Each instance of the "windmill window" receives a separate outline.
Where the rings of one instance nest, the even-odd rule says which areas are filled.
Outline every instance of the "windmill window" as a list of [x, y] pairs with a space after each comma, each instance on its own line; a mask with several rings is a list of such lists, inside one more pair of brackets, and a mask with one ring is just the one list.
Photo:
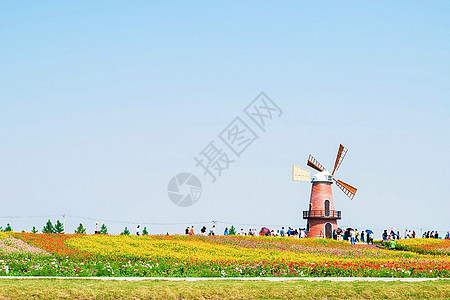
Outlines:
[[330, 202], [328, 199], [324, 201], [324, 206], [325, 216], [328, 216], [326, 217], [330, 216]]

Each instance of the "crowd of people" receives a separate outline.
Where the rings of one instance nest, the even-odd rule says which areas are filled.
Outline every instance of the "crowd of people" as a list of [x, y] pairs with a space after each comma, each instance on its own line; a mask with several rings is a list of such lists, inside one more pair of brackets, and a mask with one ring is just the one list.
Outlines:
[[[389, 240], [398, 240], [402, 238], [399, 231], [396, 232], [392, 229], [390, 229], [388, 234], [388, 230], [384, 230], [382, 234], [382, 238], [383, 242], [387, 242]], [[403, 239], [416, 238], [416, 234], [415, 230], [405, 230], [403, 237]]]
[[332, 236], [333, 239], [338, 240], [343, 240], [348, 241], [352, 244], [361, 243], [373, 244], [373, 238], [374, 240], [373, 231], [368, 229], [364, 231], [358, 231], [358, 229], [348, 228], [345, 230], [338, 228], [338, 229], [333, 231]]
[[[306, 232], [304, 228], [298, 228], [287, 227], [287, 231], [284, 226], [279, 230], [270, 230], [264, 226], [259, 230], [252, 228], [247, 231], [242, 228], [238, 231], [233, 226], [230, 228], [226, 227], [222, 235], [268, 236], [274, 236], [303, 238], [306, 237]], [[337, 240], [345, 240], [352, 244], [361, 243], [373, 244], [374, 234], [372, 230], [367, 229], [359, 232], [358, 229], [349, 228], [345, 229], [337, 228], [332, 232], [332, 239]], [[382, 240], [385, 242], [393, 240], [416, 238], [416, 234], [415, 230], [405, 230], [403, 236], [397, 231], [391, 230], [384, 230], [382, 234]], [[204, 225], [200, 230], [200, 235], [216, 235], [216, 226], [213, 224], [209, 231]], [[439, 238], [439, 235], [437, 231], [427, 231], [422, 234], [421, 238]], [[184, 230], [186, 235], [195, 235], [194, 226], [188, 227]], [[444, 238], [446, 239], [450, 239], [450, 233], [448, 230]], [[320, 238], [324, 238], [323, 233], [318, 236]]]
[[[390, 240], [398, 240], [404, 238], [402, 239], [416, 238], [416, 234], [415, 230], [405, 230], [402, 238], [399, 231], [389, 230], [384, 230], [382, 234], [382, 239], [385, 243], [386, 242]], [[443, 237], [440, 237], [438, 231], [425, 231], [424, 233], [423, 231], [421, 238], [431, 238], [438, 239]], [[444, 237], [444, 239], [450, 239], [450, 233], [448, 230]]]
[[[260, 236], [282, 236], [282, 237], [286, 236], [293, 237], [302, 238], [306, 237], [306, 233], [304, 229], [300, 228], [298, 229], [290, 227], [286, 230], [284, 226], [279, 230], [270, 230], [266, 227], [262, 227], [259, 231], [255, 228], [251, 228], [247, 231], [242, 228], [238, 231], [233, 226], [229, 228], [227, 226], [224, 230], [223, 235], [227, 235]], [[216, 226], [213, 224], [209, 231], [204, 225], [200, 230], [200, 235], [216, 235]], [[188, 227], [187, 226], [185, 230], [185, 235], [192, 235], [196, 234], [195, 231], [194, 226]]]
[[[230, 228], [226, 227], [222, 235], [262, 236], [275, 236], [300, 238], [305, 238], [307, 231], [303, 228], [297, 228], [287, 227], [287, 231], [284, 226], [277, 230], [270, 230], [266, 227], [263, 227], [259, 230], [252, 228], [247, 231], [242, 228], [238, 231], [232, 225]], [[359, 232], [358, 229], [349, 228], [345, 229], [338, 228], [333, 230], [331, 238], [335, 240], [345, 240], [352, 244], [361, 243], [373, 244], [374, 238], [374, 234], [372, 230], [367, 229]], [[403, 235], [391, 228], [392, 229], [384, 230], [381, 237], [383, 242], [388, 242], [401, 239], [417, 238], [415, 230], [405, 230]], [[443, 237], [439, 236], [438, 231], [425, 231], [420, 238], [450, 239], [450, 230]], [[209, 231], [206, 226], [202, 226], [200, 230], [200, 235], [216, 235], [216, 225], [212, 225]], [[188, 226], [185, 230], [185, 235], [192, 235], [196, 234], [194, 226]], [[136, 236], [142, 235], [140, 225], [137, 225], [136, 230]], [[100, 233], [98, 221], [95, 225], [95, 234]], [[324, 238], [323, 232], [321, 232], [318, 238]]]
[[[422, 234], [422, 238], [434, 238], [438, 239], [439, 237], [439, 235], [437, 231], [427, 231]], [[450, 239], [450, 233], [448, 230], [446, 234], [444, 237], [446, 239]]]
[[[236, 230], [233, 225], [231, 228], [226, 227], [222, 235], [232, 235], [255, 236], [279, 236], [283, 237], [306, 238], [306, 231], [304, 228], [300, 228], [282, 227], [278, 230], [270, 230], [264, 226], [259, 230], [252, 228], [247, 231], [243, 228]], [[344, 240], [348, 241], [352, 244], [361, 243], [359, 242], [373, 244], [373, 232], [370, 230], [360, 232], [356, 229], [348, 228], [345, 230], [339, 228], [333, 231], [332, 236], [333, 240]], [[216, 226], [214, 224], [209, 231], [204, 225], [200, 230], [200, 235], [216, 235]], [[185, 235], [192, 235], [196, 234], [194, 226], [188, 227], [185, 230]], [[324, 238], [322, 232], [319, 238]]]

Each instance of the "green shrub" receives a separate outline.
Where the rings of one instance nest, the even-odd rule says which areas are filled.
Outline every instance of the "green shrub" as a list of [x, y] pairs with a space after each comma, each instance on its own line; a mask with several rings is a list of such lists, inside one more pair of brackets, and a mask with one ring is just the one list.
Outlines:
[[75, 231], [76, 234], [86, 234], [86, 230], [83, 226], [81, 222], [78, 227]]
[[127, 227], [125, 227], [123, 232], [119, 234], [122, 235], [130, 235], [130, 232]]
[[54, 233], [55, 231], [55, 229], [52, 223], [49, 219], [44, 227], [43, 226], [42, 232], [45, 233]]
[[54, 232], [57, 233], [64, 233], [64, 227], [62, 223], [58, 220], [57, 221], [54, 227]]
[[108, 232], [107, 228], [105, 224], [102, 224], [100, 231], [101, 234], [108, 234]]
[[234, 226], [235, 225], [232, 225], [229, 231], [229, 235], [236, 235], [236, 230]]
[[146, 227], [145, 226], [142, 232], [143, 235], [148, 235], [148, 232]]

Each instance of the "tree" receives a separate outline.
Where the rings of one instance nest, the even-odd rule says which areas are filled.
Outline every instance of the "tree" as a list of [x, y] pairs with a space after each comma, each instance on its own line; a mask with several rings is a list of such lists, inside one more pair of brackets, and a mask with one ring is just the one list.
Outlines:
[[119, 234], [124, 235], [130, 235], [130, 232], [126, 226], [124, 230], [122, 233]]
[[234, 226], [232, 225], [229, 231], [229, 235], [236, 235], [236, 230]]
[[105, 224], [102, 224], [100, 231], [101, 234], [108, 234], [107, 228]]
[[54, 232], [57, 233], [64, 233], [64, 227], [62, 223], [58, 220], [57, 221], [54, 227]]
[[81, 222], [78, 227], [75, 231], [76, 234], [86, 234], [86, 230], [83, 226]]
[[142, 232], [142, 235], [148, 235], [148, 232], [146, 227], [145, 226]]
[[33, 233], [37, 233], [38, 232], [35, 227], [34, 225], [31, 232]]
[[9, 223], [8, 223], [4, 230], [4, 232], [8, 232], [12, 231], [12, 229]]
[[49, 219], [44, 227], [42, 231], [44, 233], [54, 233], [54, 229], [55, 230], [53, 225], [51, 221], [49, 220], [51, 219]]

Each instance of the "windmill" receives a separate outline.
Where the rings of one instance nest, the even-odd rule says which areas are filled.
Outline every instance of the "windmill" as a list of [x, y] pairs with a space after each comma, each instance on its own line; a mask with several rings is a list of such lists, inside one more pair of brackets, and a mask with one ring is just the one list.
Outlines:
[[292, 176], [294, 181], [310, 181], [312, 185], [309, 208], [309, 211], [303, 211], [303, 219], [307, 219], [307, 224], [306, 229], [307, 233], [307, 237], [315, 237], [319, 236], [328, 238], [332, 238], [332, 232], [337, 229], [337, 220], [341, 218], [341, 211], [335, 211], [331, 185], [334, 182], [344, 193], [348, 197], [352, 200], [354, 197], [357, 189], [349, 184], [341, 180], [335, 178], [334, 175], [341, 165], [344, 158], [347, 153], [348, 149], [340, 144], [333, 170], [331, 175], [321, 163], [310, 154], [306, 165], [320, 172], [311, 176], [310, 171], [293, 164]]

